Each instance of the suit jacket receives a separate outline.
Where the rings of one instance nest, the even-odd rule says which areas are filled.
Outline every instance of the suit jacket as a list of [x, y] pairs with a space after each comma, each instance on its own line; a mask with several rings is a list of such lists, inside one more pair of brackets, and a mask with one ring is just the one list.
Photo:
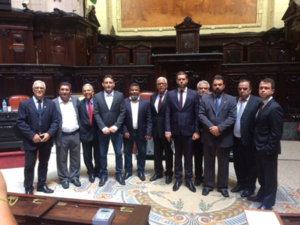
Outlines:
[[[59, 126], [57, 131], [55, 135], [55, 141], [57, 146], [60, 147], [62, 143], [62, 115], [59, 103], [59, 100], [60, 96], [52, 100], [55, 102], [55, 103], [57, 110], [59, 114]], [[78, 110], [77, 106], [79, 101], [77, 96], [71, 96], [71, 98], [75, 112], [77, 116], [77, 121], [80, 128], [79, 118], [78, 111]]]
[[162, 101], [159, 113], [158, 114], [155, 107], [155, 103], [158, 93], [155, 93], [150, 96], [151, 115], [152, 117], [152, 133], [153, 137], [165, 138], [165, 116], [166, 106], [167, 96], [168, 92], [167, 92], [164, 97], [163, 101]]
[[[22, 133], [24, 138], [23, 141], [25, 151], [26, 150], [36, 150], [40, 143], [37, 144], [32, 141], [32, 138], [39, 132], [38, 117], [39, 115], [35, 104], [33, 98], [31, 98], [20, 102], [18, 111], [17, 122], [18, 127]], [[55, 105], [51, 100], [44, 98], [43, 106], [42, 111], [42, 124], [41, 133], [47, 133], [51, 136], [49, 140], [43, 144], [47, 147], [53, 147], [53, 137], [57, 129], [58, 129], [59, 121], [58, 113], [56, 109]]]
[[[233, 146], [233, 126], [235, 122], [237, 113], [236, 106], [236, 98], [227, 94], [223, 93], [218, 113], [218, 119], [216, 120], [214, 97], [213, 94], [203, 96], [200, 104], [199, 115], [199, 119], [202, 125], [202, 136], [201, 140], [203, 144], [211, 146], [215, 143], [222, 148], [227, 148]], [[220, 131], [221, 135], [217, 136], [217, 137], [210, 133], [209, 128], [213, 126], [218, 126]]]
[[[145, 135], [152, 135], [152, 123], [150, 105], [149, 101], [141, 97], [140, 98], [139, 102], [138, 115], [138, 131], [137, 129], [139, 139], [141, 140], [145, 140]], [[131, 137], [133, 133], [132, 118], [132, 111], [130, 102], [129, 98], [125, 99], [126, 112], [125, 121], [124, 119], [123, 133], [125, 133], [129, 132], [129, 133]]]
[[[261, 99], [261, 98], [251, 95], [244, 110], [240, 120], [241, 130], [241, 140], [243, 144], [245, 146], [253, 144], [253, 135], [255, 124], [256, 115], [258, 107], [262, 100]], [[239, 98], [238, 96], [237, 100], [237, 102]]]
[[116, 126], [118, 128], [117, 133], [121, 133], [126, 111], [123, 94], [120, 92], [114, 90], [113, 103], [112, 101], [111, 109], [109, 110], [104, 97], [104, 91], [102, 91], [98, 93], [94, 96], [94, 107], [93, 112], [98, 128], [98, 132], [101, 133], [103, 128], [106, 127]]
[[270, 153], [274, 152], [281, 153], [281, 148], [280, 141], [283, 131], [283, 110], [279, 104], [273, 99], [271, 99], [260, 111], [256, 119], [255, 127], [254, 132], [254, 142], [256, 150], [261, 151], [270, 152]]
[[199, 132], [198, 116], [199, 108], [199, 99], [198, 94], [195, 90], [187, 89], [187, 94], [185, 104], [181, 110], [178, 99], [178, 88], [167, 93], [168, 97], [167, 98], [166, 106], [165, 123], [165, 132], [171, 132], [173, 136], [181, 134], [184, 136], [192, 136], [194, 132]]
[[80, 139], [82, 143], [86, 143], [91, 142], [96, 138], [97, 138], [97, 124], [93, 114], [92, 121], [92, 126], [90, 125], [88, 113], [86, 108], [85, 99], [84, 99], [78, 102], [78, 109], [80, 128]]

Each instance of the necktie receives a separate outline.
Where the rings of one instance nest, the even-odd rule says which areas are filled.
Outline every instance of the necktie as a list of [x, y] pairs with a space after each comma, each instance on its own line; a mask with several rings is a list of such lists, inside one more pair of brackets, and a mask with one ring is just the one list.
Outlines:
[[234, 135], [237, 137], [241, 137], [240, 129], [241, 130], [240, 124], [240, 120], [242, 116], [244, 109], [244, 103], [246, 102], [242, 101], [241, 104], [241, 105], [238, 112], [237, 113], [236, 124], [235, 122], [234, 129]]
[[258, 109], [257, 116], [256, 116], [257, 118], [261, 110], [264, 105], [264, 104], [265, 103], [261, 102]]
[[217, 118], [219, 107], [219, 99], [221, 98], [217, 97], [215, 99], [215, 106], [216, 114], [216, 118]]
[[163, 94], [160, 94], [160, 97], [158, 105], [158, 110], [157, 110], [159, 114], [159, 112], [161, 107]]
[[181, 89], [180, 94], [180, 102], [179, 100], [180, 105], [180, 109], [184, 108], [183, 107], [183, 92]]
[[93, 110], [91, 102], [89, 100], [88, 107], [88, 113], [90, 125], [92, 125], [92, 122]]
[[42, 113], [41, 102], [42, 104], [41, 100], [38, 100], [38, 107], [39, 121], [38, 126], [39, 124], [39, 134], [42, 134]]

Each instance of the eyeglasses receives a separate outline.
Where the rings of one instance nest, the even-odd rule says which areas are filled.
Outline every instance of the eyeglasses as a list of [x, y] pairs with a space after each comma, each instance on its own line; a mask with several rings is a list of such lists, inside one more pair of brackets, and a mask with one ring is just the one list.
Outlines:
[[209, 88], [205, 87], [200, 87], [197, 89], [205, 89], [205, 90]]
[[157, 83], [158, 87], [160, 85], [165, 85], [167, 83]]
[[44, 90], [46, 88], [42, 87], [34, 87], [35, 90]]

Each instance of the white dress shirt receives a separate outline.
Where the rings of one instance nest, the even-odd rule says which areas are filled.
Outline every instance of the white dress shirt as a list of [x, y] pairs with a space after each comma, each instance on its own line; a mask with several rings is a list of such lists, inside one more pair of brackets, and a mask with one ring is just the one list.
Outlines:
[[[157, 112], [158, 112], [158, 106], [160, 98], [160, 94], [158, 93], [156, 100], [154, 105]], [[162, 97], [162, 103], [164, 99], [167, 92], [167, 91], [166, 89]]]
[[[109, 95], [108, 93], [104, 91], [104, 98], [106, 102], [108, 108], [110, 111], [113, 101], [114, 91], [112, 91]], [[114, 125], [114, 126], [111, 127], [116, 131], [118, 130], [118, 127]], [[108, 127], [104, 127], [102, 130], [103, 133], [107, 128], [108, 130]]]
[[[138, 97], [138, 100], [134, 102], [132, 101], [130, 101], [131, 109], [132, 117], [132, 121], [133, 129], [138, 129], [138, 117], [139, 105], [139, 101], [140, 97]], [[129, 99], [131, 99], [130, 97]]]
[[[182, 103], [182, 107], [183, 109], [186, 100], [187, 94], [187, 87], [186, 87], [183, 92], [182, 95], [183, 96]], [[178, 89], [178, 100], [180, 103], [180, 89]]]
[[[36, 107], [38, 111], [38, 101], [35, 96], [33, 96], [33, 100], [36, 106]], [[41, 107], [43, 110], [44, 97], [41, 101]]]
[[75, 131], [79, 129], [79, 127], [76, 113], [71, 99], [71, 97], [67, 103], [63, 102], [61, 98], [58, 99], [62, 116], [62, 131], [68, 133], [74, 132]]

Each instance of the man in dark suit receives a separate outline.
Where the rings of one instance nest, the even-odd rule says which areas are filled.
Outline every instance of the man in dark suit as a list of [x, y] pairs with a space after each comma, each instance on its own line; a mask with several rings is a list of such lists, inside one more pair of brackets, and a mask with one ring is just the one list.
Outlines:
[[250, 81], [244, 79], [240, 79], [238, 86], [238, 90], [239, 96], [237, 99], [237, 116], [236, 121], [234, 127], [234, 144], [233, 149], [234, 167], [237, 178], [237, 185], [230, 192], [239, 192], [242, 190], [246, 190], [240, 195], [243, 197], [250, 197], [254, 193], [256, 180], [257, 177], [255, 167], [255, 162], [253, 144], [253, 135], [255, 123], [255, 119], [258, 107], [261, 101], [262, 100], [258, 97], [251, 95], [252, 88]]
[[120, 184], [125, 185], [125, 182], [122, 176], [122, 171], [123, 167], [122, 160], [122, 127], [124, 120], [126, 112], [125, 104], [123, 94], [119, 92], [114, 90], [115, 84], [112, 75], [105, 75], [102, 84], [104, 90], [96, 94], [94, 98], [94, 112], [93, 112], [98, 128], [98, 133], [100, 152], [100, 177], [99, 186], [104, 186], [107, 180], [108, 171], [107, 168], [107, 154], [109, 145], [109, 141], [111, 140], [114, 148], [116, 159], [116, 179]]
[[[89, 180], [92, 184], [95, 180], [95, 177], [98, 176], [100, 169], [100, 156], [99, 143], [97, 131], [97, 125], [93, 115], [93, 107], [94, 101], [93, 97], [94, 95], [94, 91], [93, 86], [89, 84], [85, 84], [82, 89], [82, 92], [85, 98], [78, 103], [78, 108], [80, 128], [80, 139], [82, 143], [83, 150], [83, 154], [84, 162], [87, 168], [87, 172], [89, 176]], [[94, 165], [93, 162], [93, 157], [94, 159]]]
[[256, 196], [252, 197], [248, 197], [248, 200], [256, 202], [262, 202], [261, 206], [257, 207], [260, 209], [267, 210], [271, 210], [273, 205], [275, 204], [277, 189], [277, 166], [278, 156], [281, 152], [280, 140], [283, 132], [283, 110], [279, 104], [274, 100], [272, 96], [275, 90], [275, 81], [269, 78], [266, 78], [259, 83], [259, 95], [262, 99], [262, 101], [256, 115], [256, 122], [254, 132], [254, 146], [256, 151], [255, 155], [256, 163], [256, 167], [259, 183], [261, 186]]
[[[79, 101], [76, 96], [71, 96], [72, 91], [72, 87], [70, 83], [66, 82], [62, 82], [59, 86], [59, 96], [53, 100], [55, 102], [58, 113], [59, 111], [60, 124], [55, 136], [56, 149], [57, 159], [57, 172], [63, 188], [65, 189], [69, 188], [69, 180], [77, 187], [82, 186], [79, 180], [80, 172], [80, 144], [79, 121], [78, 110], [77, 106]], [[70, 158], [70, 165], [68, 170], [68, 158]]]
[[193, 166], [192, 159], [193, 150], [192, 147], [192, 141], [199, 138], [199, 126], [197, 117], [199, 109], [199, 98], [197, 92], [193, 90], [187, 88], [188, 79], [187, 74], [181, 71], [176, 74], [176, 81], [178, 88], [169, 92], [168, 93], [166, 109], [165, 122], [165, 136], [170, 143], [172, 137], [174, 138], [175, 148], [175, 175], [176, 181], [173, 187], [173, 191], [177, 191], [182, 183], [182, 154], [184, 154], [185, 182], [190, 191], [197, 192], [191, 180], [193, 177], [192, 164]]
[[232, 96], [228, 95], [224, 93], [225, 84], [223, 76], [216, 75], [213, 80], [212, 90], [213, 88], [213, 94], [203, 96], [200, 104], [199, 119], [202, 125], [202, 135], [201, 140], [204, 146], [204, 180], [202, 195], [206, 196], [214, 188], [215, 176], [215, 157], [217, 151], [218, 165], [217, 187], [219, 192], [225, 197], [229, 197], [228, 191], [229, 159], [230, 148], [233, 146], [233, 128], [236, 118], [236, 99]]
[[167, 91], [168, 85], [166, 77], [159, 77], [156, 82], [158, 92], [151, 95], [150, 98], [150, 102], [152, 119], [153, 127], [152, 132], [154, 144], [154, 165], [155, 173], [150, 179], [150, 181], [154, 181], [160, 178], [162, 178], [163, 174], [163, 163], [162, 165], [163, 157], [163, 152], [165, 152], [166, 169], [165, 174], [166, 178], [164, 183], [169, 184], [172, 182], [173, 170], [172, 172], [173, 164], [173, 153], [170, 142], [166, 139], [165, 134], [165, 115], [167, 96]]
[[[199, 186], [203, 181], [203, 166], [202, 168], [203, 160], [203, 145], [201, 141], [202, 132], [201, 123], [199, 122], [200, 138], [193, 141], [194, 164], [195, 168], [195, 179], [194, 184], [195, 186]], [[199, 97], [199, 105], [201, 102], [201, 100], [204, 95], [208, 94], [210, 86], [208, 82], [204, 80], [200, 81], [199, 81], [197, 85], [197, 90]]]
[[32, 90], [34, 94], [32, 98], [22, 101], [19, 106], [17, 120], [17, 124], [24, 137], [23, 140], [25, 155], [24, 180], [25, 194], [33, 194], [34, 169], [36, 161], [37, 153], [39, 158], [37, 190], [46, 193], [53, 193], [53, 190], [49, 189], [45, 184], [47, 177], [48, 164], [53, 144], [53, 137], [58, 127], [59, 122], [58, 113], [53, 102], [43, 97], [47, 88], [43, 81], [38, 80], [34, 82]]
[[140, 180], [145, 181], [144, 170], [145, 166], [146, 154], [147, 140], [151, 139], [152, 129], [151, 110], [149, 101], [139, 96], [140, 91], [138, 83], [131, 83], [129, 91], [130, 97], [125, 99], [126, 114], [124, 122], [123, 130], [124, 144], [125, 166], [125, 173], [123, 178], [126, 180], [132, 175], [132, 167], [133, 169], [132, 160], [132, 155], [134, 141], [136, 144], [136, 149], [138, 150], [137, 161], [137, 174]]

